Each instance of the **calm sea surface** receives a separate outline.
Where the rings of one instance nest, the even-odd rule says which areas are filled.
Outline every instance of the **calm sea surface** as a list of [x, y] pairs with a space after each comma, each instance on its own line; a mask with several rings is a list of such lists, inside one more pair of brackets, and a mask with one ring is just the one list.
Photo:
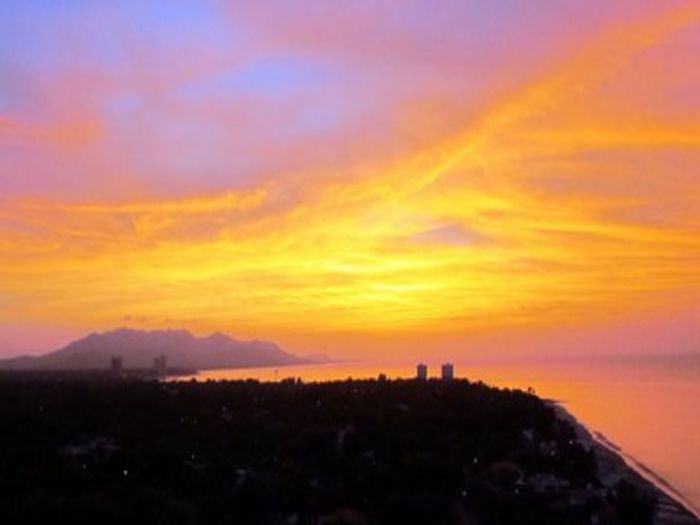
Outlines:
[[[533, 387], [539, 396], [560, 401], [588, 428], [600, 433], [634, 459], [650, 469], [660, 478], [667, 481], [696, 513], [700, 512], [700, 356], [665, 358], [646, 358], [641, 360], [607, 359], [548, 362], [459, 362], [455, 364], [457, 376], [482, 381], [499, 387], [522, 388]], [[253, 378], [265, 381], [280, 380], [289, 377], [301, 377], [305, 382], [348, 379], [375, 378], [383, 372], [390, 378], [413, 377], [414, 364], [363, 361], [274, 368], [233, 369], [201, 372], [196, 380]], [[439, 373], [439, 363], [429, 363], [431, 377]]]

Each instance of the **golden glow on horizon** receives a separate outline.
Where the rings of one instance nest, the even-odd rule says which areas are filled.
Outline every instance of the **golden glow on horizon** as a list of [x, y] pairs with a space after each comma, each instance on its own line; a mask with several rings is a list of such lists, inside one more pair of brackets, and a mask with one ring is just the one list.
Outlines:
[[[458, 136], [433, 140], [434, 147], [388, 163], [357, 169], [347, 166], [352, 175], [342, 179], [328, 172], [298, 180], [278, 178], [250, 190], [169, 200], [146, 199], [123, 203], [95, 202], [69, 203], [15, 198], [0, 200], [0, 298], [3, 315], [11, 321], [48, 320], [84, 326], [131, 324], [154, 326], [178, 325], [198, 331], [231, 327], [237, 333], [266, 335], [309, 331], [386, 333], [406, 330], [451, 332], [534, 323], [553, 324], [642, 307], [660, 294], [700, 290], [700, 152], [700, 122], [650, 120], [619, 99], [620, 107], [610, 111], [599, 100], [611, 78], [626, 75], [625, 66], [677, 32], [700, 23], [700, 6], [693, 4], [604, 34], [554, 71], [486, 110]], [[664, 180], [665, 167], [636, 157], [619, 161], [616, 156], [630, 151], [658, 154], [671, 150], [694, 176], [678, 187], [634, 190], [641, 176]], [[0, 140], [15, 129], [0, 119]], [[95, 132], [88, 126], [71, 138]], [[652, 209], [640, 218], [639, 208]], [[602, 152], [602, 162], [590, 152]], [[648, 215], [665, 220], [643, 220]]]

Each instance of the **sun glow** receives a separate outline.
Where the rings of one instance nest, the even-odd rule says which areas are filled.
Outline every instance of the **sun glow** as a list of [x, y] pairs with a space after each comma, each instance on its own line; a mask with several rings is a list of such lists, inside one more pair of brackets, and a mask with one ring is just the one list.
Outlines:
[[[242, 188], [220, 192], [194, 191], [174, 198], [135, 191], [135, 198], [68, 198], [8, 193], [0, 198], [0, 309], [6, 322], [48, 322], [87, 326], [134, 324], [150, 327], [174, 325], [201, 331], [220, 329], [275, 338], [287, 334], [321, 332], [385, 334], [415, 332], [463, 333], [495, 326], [553, 325], [659, 306], [662, 296], [677, 306], [700, 296], [700, 151], [700, 113], [669, 111], [662, 94], [689, 80], [697, 55], [673, 44], [676, 37], [691, 31], [697, 41], [700, 6], [690, 3], [597, 31], [590, 41], [576, 44], [574, 53], [483, 108], [457, 126], [460, 131], [436, 134], [416, 148], [349, 158], [343, 166], [279, 170]], [[0, 119], [0, 146], [59, 150], [87, 148], [107, 131], [84, 117], [71, 126], [36, 129], [7, 118]], [[639, 99], [624, 89], [642, 76], [656, 83], [655, 101], [639, 85]], [[664, 74], [655, 54], [665, 52], [680, 64], [676, 78]]]

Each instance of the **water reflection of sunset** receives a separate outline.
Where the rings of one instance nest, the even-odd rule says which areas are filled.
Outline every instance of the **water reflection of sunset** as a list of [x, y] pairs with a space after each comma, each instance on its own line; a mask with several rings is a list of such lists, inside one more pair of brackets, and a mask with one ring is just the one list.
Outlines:
[[[637, 362], [630, 360], [579, 360], [572, 362], [553, 360], [547, 363], [534, 364], [521, 361], [476, 361], [457, 363], [456, 375], [505, 388], [534, 389], [539, 396], [559, 401], [593, 431], [600, 432], [613, 443], [654, 471], [657, 475], [670, 483], [700, 512], [700, 451], [697, 446], [697, 437], [700, 433], [700, 421], [695, 415], [700, 412], [700, 360], [680, 357], [662, 360], [654, 359]], [[254, 378], [265, 382], [300, 377], [306, 382], [353, 379], [376, 379], [381, 372], [391, 379], [415, 377], [415, 366], [409, 363], [383, 362], [356, 362], [292, 367], [206, 371], [197, 376], [198, 381]], [[430, 362], [429, 373], [432, 378], [439, 378], [439, 362]]]

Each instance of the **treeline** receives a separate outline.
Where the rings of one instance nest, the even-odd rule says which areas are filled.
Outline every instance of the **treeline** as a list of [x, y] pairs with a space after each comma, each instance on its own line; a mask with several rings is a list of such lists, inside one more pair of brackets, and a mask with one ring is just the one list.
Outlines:
[[6, 378], [0, 381], [0, 523], [183, 523], [521, 523], [584, 524], [595, 518], [601, 523], [651, 523], [654, 502], [628, 485], [607, 489], [600, 484], [593, 453], [582, 448], [571, 425], [558, 419], [552, 408], [533, 395], [461, 381], [348, 381], [322, 384], [237, 382], [169, 383], [138, 381], [16, 381]]

